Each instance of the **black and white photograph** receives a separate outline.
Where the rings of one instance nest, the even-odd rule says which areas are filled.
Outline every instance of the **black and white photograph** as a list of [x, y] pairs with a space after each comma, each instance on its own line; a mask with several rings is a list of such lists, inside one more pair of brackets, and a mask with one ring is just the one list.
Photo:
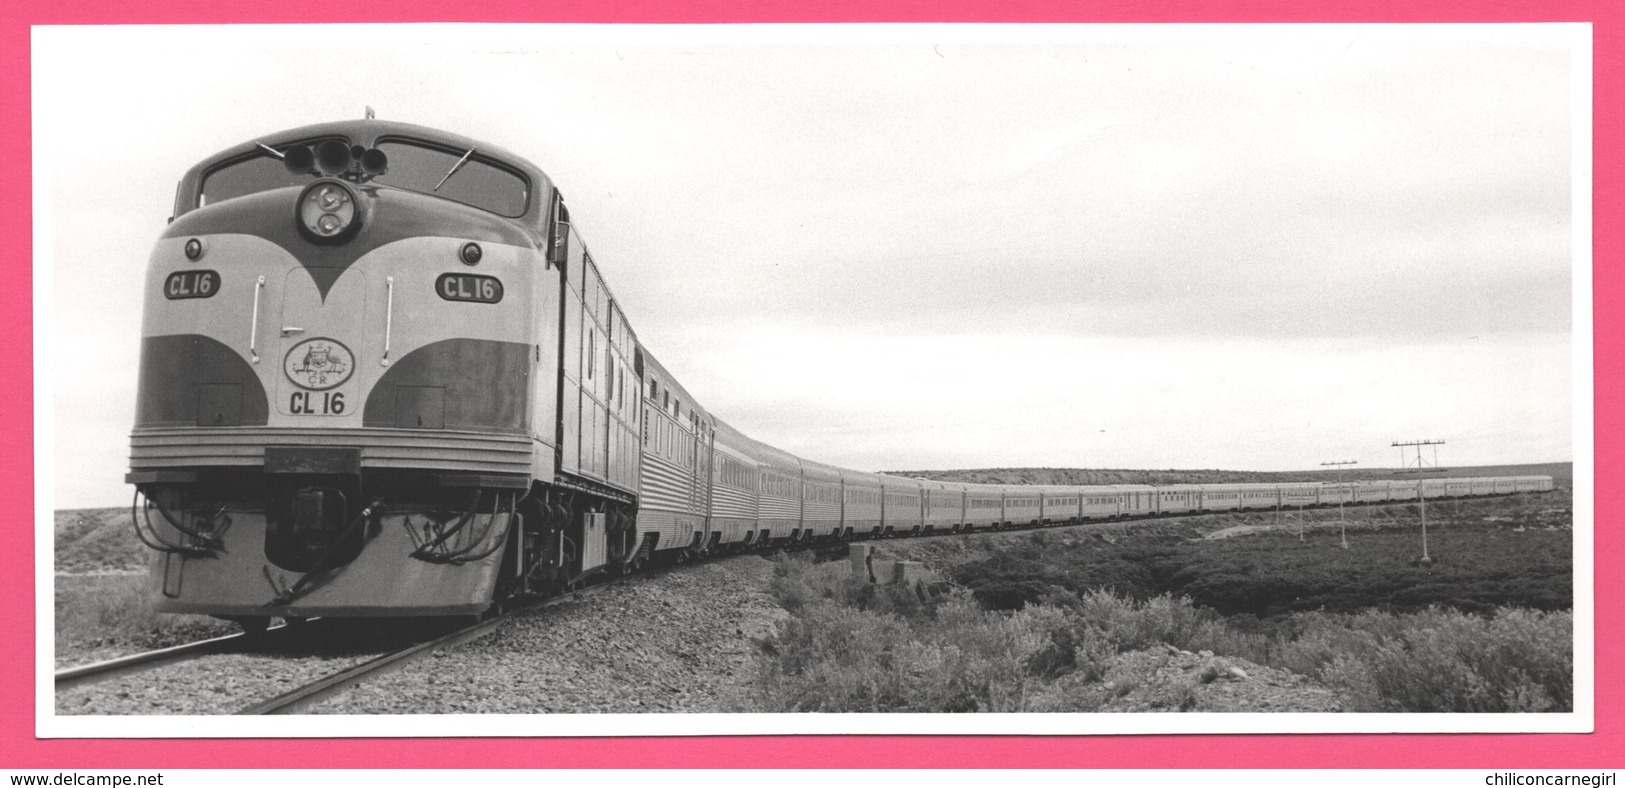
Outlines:
[[1591, 30], [1587, 25], [379, 25], [34, 27], [33, 37], [40, 737], [645, 735], [867, 733], [1583, 732], [1592, 730]]

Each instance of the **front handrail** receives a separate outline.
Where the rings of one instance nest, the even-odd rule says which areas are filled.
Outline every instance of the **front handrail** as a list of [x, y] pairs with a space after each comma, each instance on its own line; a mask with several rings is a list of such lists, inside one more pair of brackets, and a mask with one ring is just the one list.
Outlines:
[[380, 366], [388, 366], [390, 362], [389, 358], [391, 345], [393, 298], [393, 276], [387, 276], [386, 281], [386, 320], [383, 355]]
[[260, 294], [266, 282], [265, 275], [260, 275], [257, 280], [254, 291], [250, 335], [250, 350], [252, 362], [257, 364], [260, 360], [257, 350], [257, 327], [260, 304]]

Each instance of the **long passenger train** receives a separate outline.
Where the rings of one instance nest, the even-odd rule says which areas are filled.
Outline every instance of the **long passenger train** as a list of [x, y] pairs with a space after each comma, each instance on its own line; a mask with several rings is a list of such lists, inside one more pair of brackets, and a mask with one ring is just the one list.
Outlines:
[[259, 627], [271, 617], [477, 614], [512, 596], [548, 592], [606, 572], [632, 572], [647, 563], [803, 542], [982, 530], [1158, 515], [1498, 494], [1552, 489], [1547, 477], [1273, 484], [1022, 486], [953, 484], [854, 471], [802, 459], [747, 437], [708, 411], [641, 343], [573, 224], [563, 194], [542, 170], [501, 148], [438, 130], [369, 118], [272, 133], [205, 158], [179, 180], [172, 219], [151, 254], [146, 281], [138, 399], [127, 481], [136, 487], [132, 524], [153, 553], [152, 586], [162, 611], [212, 614]]

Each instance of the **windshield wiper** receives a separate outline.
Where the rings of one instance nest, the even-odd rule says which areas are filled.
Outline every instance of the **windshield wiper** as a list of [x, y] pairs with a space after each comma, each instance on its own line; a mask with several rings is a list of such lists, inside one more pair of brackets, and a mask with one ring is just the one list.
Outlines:
[[476, 148], [471, 147], [453, 166], [431, 191], [438, 192], [439, 188], [451, 177], [459, 171], [474, 153]]

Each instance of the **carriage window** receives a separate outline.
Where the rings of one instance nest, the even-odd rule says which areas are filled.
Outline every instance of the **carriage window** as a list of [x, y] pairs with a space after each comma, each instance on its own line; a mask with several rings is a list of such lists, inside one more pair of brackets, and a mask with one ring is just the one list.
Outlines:
[[[251, 155], [228, 162], [210, 171], [205, 175], [198, 198], [198, 207], [210, 205], [238, 197], [284, 187], [306, 185], [314, 179], [308, 174], [289, 173], [280, 160], [261, 150]], [[295, 143], [312, 146], [331, 138], [321, 138]], [[293, 145], [276, 146], [278, 150], [285, 150]]]
[[377, 183], [443, 197], [507, 217], [524, 215], [528, 204], [529, 184], [518, 172], [481, 157], [477, 150], [451, 177], [446, 177], [466, 153], [397, 140], [386, 140], [376, 145], [388, 158], [388, 172], [374, 179]]

